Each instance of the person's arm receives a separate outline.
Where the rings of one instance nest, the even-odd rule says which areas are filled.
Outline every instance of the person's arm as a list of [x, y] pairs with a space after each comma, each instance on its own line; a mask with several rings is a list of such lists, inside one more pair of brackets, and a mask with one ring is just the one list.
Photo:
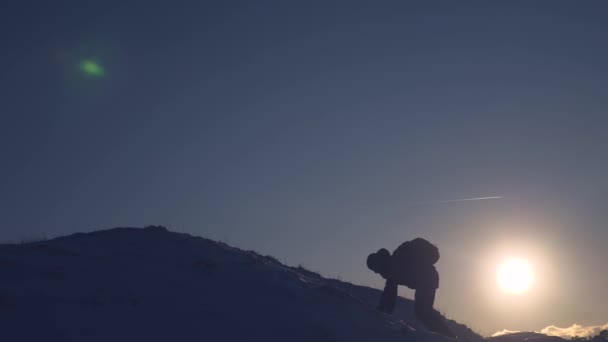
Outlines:
[[384, 290], [383, 292], [377, 310], [388, 313], [392, 313], [394, 309], [397, 297], [398, 286], [397, 282], [389, 279], [387, 279]]

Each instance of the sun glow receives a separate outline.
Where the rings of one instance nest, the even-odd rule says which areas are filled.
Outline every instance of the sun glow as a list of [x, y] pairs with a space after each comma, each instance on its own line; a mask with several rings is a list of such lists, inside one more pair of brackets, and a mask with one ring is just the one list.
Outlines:
[[527, 260], [521, 259], [507, 259], [498, 267], [497, 276], [498, 284], [501, 290], [510, 294], [521, 294], [526, 292], [530, 289], [534, 282], [534, 271], [531, 264]]

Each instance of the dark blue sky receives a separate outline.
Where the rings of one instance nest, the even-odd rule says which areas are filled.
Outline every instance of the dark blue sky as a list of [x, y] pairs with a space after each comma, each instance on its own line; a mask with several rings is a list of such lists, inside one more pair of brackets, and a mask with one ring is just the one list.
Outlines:
[[[443, 256], [439, 264], [442, 280], [437, 305], [447, 315], [488, 333], [501, 329], [539, 329], [547, 325], [604, 324], [608, 311], [602, 301], [608, 284], [606, 272], [608, 141], [606, 133], [608, 98], [608, 5], [600, 1], [445, 1], [403, 2], [261, 1], [173, 2], [41, 1], [4, 4], [0, 6], [0, 109], [0, 240], [9, 241], [128, 225], [164, 224], [176, 230], [218, 239], [361, 284], [380, 285], [380, 280], [365, 268], [365, 256], [381, 247], [394, 248], [402, 241], [423, 235], [439, 245]], [[491, 274], [502, 255], [520, 254], [537, 264], [537, 290], [519, 299], [501, 298]], [[77, 67], [83, 59], [95, 60], [107, 70], [103, 78], [88, 77]], [[505, 196], [499, 200], [442, 204], [416, 205], [420, 202], [479, 196]]]

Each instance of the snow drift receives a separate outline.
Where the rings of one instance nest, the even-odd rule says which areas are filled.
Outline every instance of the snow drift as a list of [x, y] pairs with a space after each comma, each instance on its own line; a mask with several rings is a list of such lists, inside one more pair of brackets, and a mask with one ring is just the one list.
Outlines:
[[[0, 245], [0, 339], [6, 341], [301, 341], [448, 341], [445, 337], [426, 331], [414, 317], [411, 300], [399, 298], [395, 315], [390, 316], [376, 311], [375, 306], [380, 295], [379, 290], [325, 278], [304, 269], [285, 266], [273, 258], [187, 234], [170, 232], [161, 227], [144, 228], [119, 228], [89, 233], [79, 233], [46, 241], [15, 245]], [[462, 325], [450, 320], [452, 330], [466, 342], [478, 342], [483, 339]]]

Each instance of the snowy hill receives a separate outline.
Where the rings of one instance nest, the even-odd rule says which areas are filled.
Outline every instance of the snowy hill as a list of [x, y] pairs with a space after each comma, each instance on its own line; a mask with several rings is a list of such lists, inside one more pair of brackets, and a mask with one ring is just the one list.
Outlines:
[[[380, 296], [379, 290], [327, 279], [305, 269], [285, 266], [273, 258], [231, 247], [224, 244], [186, 234], [170, 232], [161, 227], [144, 228], [118, 228], [90, 233], [80, 233], [47, 241], [15, 245], [0, 245], [0, 340], [6, 341], [294, 341], [449, 341], [442, 336], [427, 332], [413, 316], [412, 301], [400, 298], [395, 315], [391, 316], [378, 312], [374, 308]], [[457, 322], [450, 322], [451, 327], [466, 342], [480, 342], [482, 338]]]
[[549, 336], [542, 334], [534, 332], [518, 332], [514, 333], [508, 334], [487, 338], [487, 342], [567, 342], [568, 340], [555, 336]]

